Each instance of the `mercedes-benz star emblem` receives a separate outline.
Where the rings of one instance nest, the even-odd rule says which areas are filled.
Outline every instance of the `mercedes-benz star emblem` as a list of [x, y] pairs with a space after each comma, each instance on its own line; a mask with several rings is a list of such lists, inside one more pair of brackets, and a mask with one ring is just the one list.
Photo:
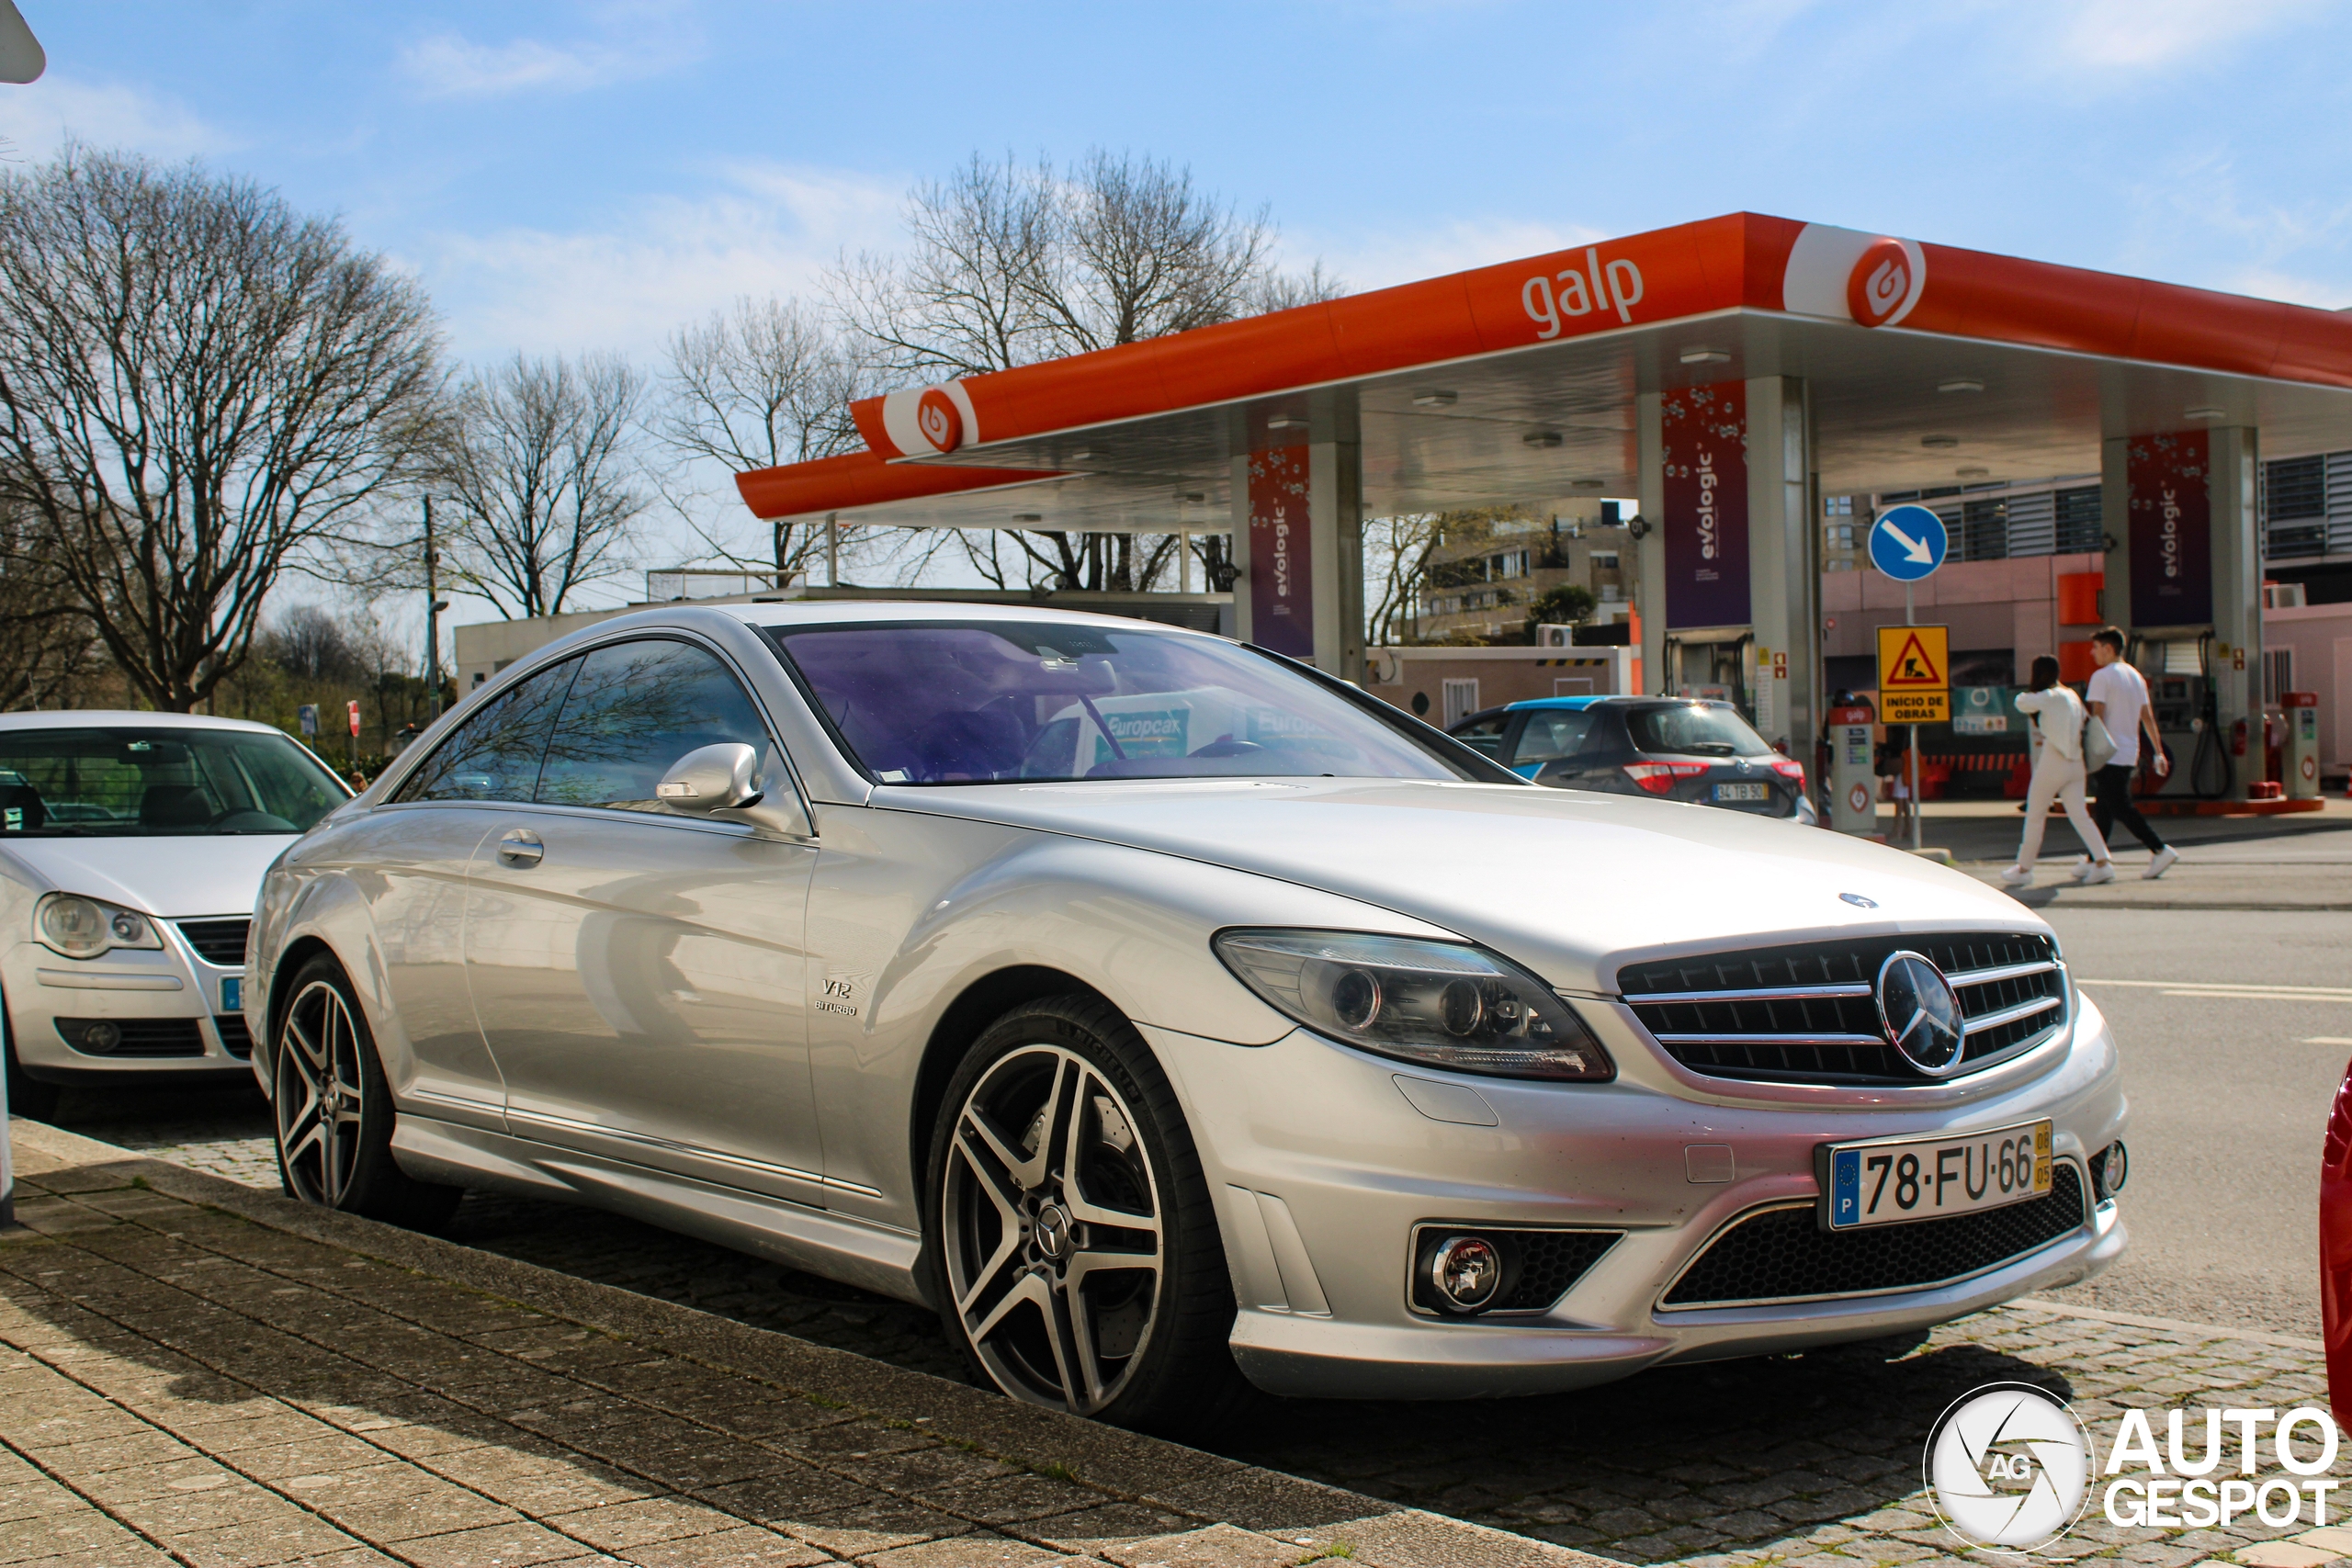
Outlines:
[[1936, 1077], [1949, 1074], [1961, 1065], [1964, 1029], [1958, 1000], [1946, 976], [1932, 962], [1914, 952], [1899, 951], [1890, 955], [1881, 967], [1876, 985], [1877, 1005], [1888, 1041], [1919, 1069]]
[[1035, 1224], [1035, 1235], [1038, 1250], [1049, 1260], [1059, 1260], [1069, 1248], [1071, 1238], [1071, 1218], [1059, 1205], [1048, 1204], [1037, 1215]]

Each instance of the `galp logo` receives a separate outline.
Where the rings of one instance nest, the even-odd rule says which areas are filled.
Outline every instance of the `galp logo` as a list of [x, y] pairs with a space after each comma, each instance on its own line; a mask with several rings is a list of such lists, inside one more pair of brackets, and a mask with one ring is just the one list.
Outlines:
[[1923, 260], [1915, 248], [1890, 237], [1873, 241], [1857, 259], [1849, 276], [1846, 302], [1853, 319], [1866, 327], [1893, 324], [1907, 313], [1921, 291]]
[[955, 403], [944, 390], [934, 388], [922, 392], [917, 406], [917, 425], [923, 438], [936, 450], [944, 453], [956, 449], [961, 443], [963, 434], [961, 414]]

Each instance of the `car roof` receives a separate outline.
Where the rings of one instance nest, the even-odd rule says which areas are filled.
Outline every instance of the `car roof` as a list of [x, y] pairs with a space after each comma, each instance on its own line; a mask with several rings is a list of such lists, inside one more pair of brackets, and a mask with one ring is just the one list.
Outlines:
[[1506, 705], [1504, 711], [1549, 710], [1581, 710], [1591, 706], [1611, 703], [1657, 700], [1630, 694], [1611, 694], [1544, 697], [1523, 700]]
[[122, 728], [230, 730], [262, 734], [283, 735], [276, 727], [252, 721], [211, 716], [131, 710], [40, 710], [0, 714], [0, 730], [61, 728]]
[[[916, 622], [1035, 624], [1042, 621], [1081, 624], [1130, 631], [1144, 629], [1182, 636], [1208, 636], [1182, 626], [1128, 616], [1054, 608], [1043, 604], [1033, 605], [926, 600], [861, 599], [857, 600], [782, 601], [676, 606], [711, 609], [757, 626], [787, 629], [803, 626]], [[670, 606], [649, 606], [657, 611]]]

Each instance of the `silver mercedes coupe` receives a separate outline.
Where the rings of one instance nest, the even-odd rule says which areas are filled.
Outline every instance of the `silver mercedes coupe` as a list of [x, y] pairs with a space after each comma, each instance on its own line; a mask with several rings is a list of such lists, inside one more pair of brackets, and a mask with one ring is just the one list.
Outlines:
[[1916, 1329], [2098, 1271], [2121, 1253], [2124, 1103], [2114, 1042], [2041, 919], [1973, 879], [1888, 848], [1699, 806], [1541, 788], [1351, 685], [1250, 646], [1137, 621], [992, 605], [784, 604], [657, 609], [600, 623], [508, 669], [288, 850], [264, 882], [244, 1003], [291, 1192], [311, 1202], [429, 1225], [469, 1187], [565, 1198], [632, 1214], [935, 1309], [979, 1376], [1012, 1396], [1146, 1427], [1183, 1428], [1248, 1395], [1471, 1397], [1575, 1388], [1660, 1363], [1772, 1352]]

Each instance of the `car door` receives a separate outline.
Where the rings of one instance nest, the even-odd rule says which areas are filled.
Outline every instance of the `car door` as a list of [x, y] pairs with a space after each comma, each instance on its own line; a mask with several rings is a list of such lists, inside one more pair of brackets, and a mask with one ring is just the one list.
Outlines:
[[342, 834], [347, 879], [367, 901], [380, 959], [389, 1015], [377, 1021], [396, 1098], [425, 1114], [491, 1129], [503, 1126], [503, 1084], [477, 1022], [464, 964], [463, 935], [468, 870], [477, 846], [509, 818], [503, 810], [529, 804], [548, 735], [575, 666], [570, 660], [538, 672], [493, 698], [449, 733], [384, 805]]
[[508, 1126], [517, 1134], [599, 1156], [811, 1202], [820, 1201], [822, 1162], [809, 1087], [803, 931], [814, 845], [739, 823], [673, 812], [656, 797], [660, 779], [684, 754], [705, 745], [741, 741], [761, 753], [762, 778], [774, 796], [797, 800], [794, 783], [756, 704], [724, 659], [693, 640], [658, 636], [607, 644], [584, 655], [554, 728], [529, 808], [509, 812], [475, 851], [469, 887], [466, 953], [478, 1019], [506, 1082]]

